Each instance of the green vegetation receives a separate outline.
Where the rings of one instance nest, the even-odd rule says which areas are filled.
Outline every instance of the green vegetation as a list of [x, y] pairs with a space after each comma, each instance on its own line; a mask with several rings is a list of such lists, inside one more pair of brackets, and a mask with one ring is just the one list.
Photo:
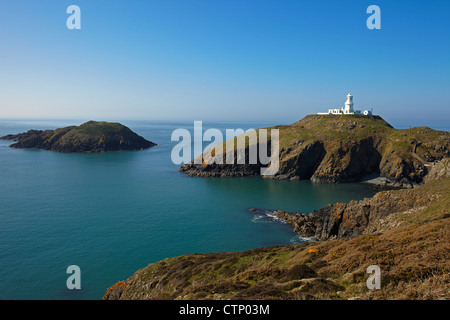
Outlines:
[[70, 127], [73, 131], [81, 134], [94, 135], [111, 135], [127, 133], [132, 132], [128, 128], [124, 126], [119, 123], [89, 121], [77, 127]]
[[438, 159], [442, 159], [443, 155], [434, 150], [436, 145], [444, 147], [447, 146], [450, 139], [450, 133], [445, 131], [439, 131], [426, 127], [419, 127], [408, 129], [395, 129], [379, 116], [345, 115], [310, 115], [291, 125], [280, 126], [272, 127], [280, 130], [280, 149], [284, 149], [295, 148], [299, 141], [321, 141], [331, 148], [348, 145], [367, 139], [371, 139], [380, 144], [381, 149], [386, 149], [387, 152], [394, 152], [402, 158], [407, 158], [408, 154], [412, 152], [415, 144], [419, 144], [416, 148], [416, 153], [423, 157], [427, 161], [433, 161]]
[[285, 148], [293, 145], [300, 139], [305, 141], [310, 140], [321, 140], [319, 141], [337, 140], [344, 142], [361, 140], [375, 135], [384, 136], [393, 129], [392, 127], [379, 116], [340, 115], [310, 115], [291, 125], [273, 127], [281, 130], [280, 139], [280, 146]]

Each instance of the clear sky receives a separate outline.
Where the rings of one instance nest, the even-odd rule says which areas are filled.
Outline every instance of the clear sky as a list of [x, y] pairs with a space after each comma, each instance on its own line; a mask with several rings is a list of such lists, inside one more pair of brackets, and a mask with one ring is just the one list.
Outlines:
[[[450, 116], [450, 1], [444, 0], [390, 0], [318, 1], [284, 0], [88, 0], [28, 0], [0, 0], [0, 118], [64, 118], [106, 120], [134, 119], [231, 120], [273, 120], [290, 123], [308, 114], [343, 106], [347, 92], [354, 94], [355, 106], [360, 109], [371, 108], [389, 121], [426, 125], [431, 122], [449, 123]], [[66, 8], [73, 3], [81, 8], [81, 30], [68, 30]], [[366, 8], [373, 3], [381, 8], [381, 30], [368, 30]]]

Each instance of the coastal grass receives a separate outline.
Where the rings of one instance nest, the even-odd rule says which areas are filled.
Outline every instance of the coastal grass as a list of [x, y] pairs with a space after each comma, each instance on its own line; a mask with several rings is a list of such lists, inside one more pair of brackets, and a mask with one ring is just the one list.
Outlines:
[[95, 121], [89, 121], [77, 127], [72, 127], [73, 131], [81, 134], [94, 135], [96, 136], [101, 135], [111, 135], [128, 131], [127, 128], [119, 123], [108, 122], [102, 121], [101, 122]]

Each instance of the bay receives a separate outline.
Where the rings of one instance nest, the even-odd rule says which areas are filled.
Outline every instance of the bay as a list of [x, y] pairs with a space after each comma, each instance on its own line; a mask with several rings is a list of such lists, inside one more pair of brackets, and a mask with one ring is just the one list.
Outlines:
[[[192, 178], [178, 172], [178, 166], [172, 163], [170, 153], [176, 142], [171, 142], [171, 132], [177, 128], [185, 128], [193, 132], [193, 122], [145, 121], [120, 121], [135, 132], [159, 145], [147, 150], [132, 152], [115, 152], [99, 154], [65, 154], [48, 151], [10, 148], [11, 141], [0, 141], [0, 280], [0, 299], [100, 299], [109, 286], [132, 275], [137, 270], [162, 259], [192, 253], [238, 251], [260, 247], [302, 242], [289, 225], [253, 215], [248, 208], [278, 209], [308, 213], [330, 203], [356, 200], [371, 196], [377, 191], [375, 187], [363, 184], [319, 185], [304, 181], [281, 181], [262, 179], [258, 177], [236, 178]], [[0, 136], [35, 129], [51, 129], [71, 125], [79, 125], [85, 121], [63, 120], [0, 120]], [[225, 136], [225, 129], [244, 129], [265, 127], [280, 124], [268, 122], [203, 122], [204, 130], [210, 127], [221, 129]], [[68, 290], [66, 286], [66, 270], [69, 265], [78, 265], [81, 270], [81, 290]]]

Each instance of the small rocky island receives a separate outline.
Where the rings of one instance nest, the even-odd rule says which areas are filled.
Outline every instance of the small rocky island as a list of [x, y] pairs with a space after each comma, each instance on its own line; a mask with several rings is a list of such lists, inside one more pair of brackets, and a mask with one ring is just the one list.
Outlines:
[[12, 134], [0, 137], [0, 139], [5, 140], [18, 141], [9, 147], [18, 148], [34, 148], [54, 151], [68, 153], [97, 153], [113, 151], [131, 151], [147, 149], [156, 145], [154, 142], [149, 141], [138, 135], [127, 127], [119, 123], [89, 121], [79, 126], [72, 126], [51, 130], [30, 130], [26, 132], [18, 134]]

